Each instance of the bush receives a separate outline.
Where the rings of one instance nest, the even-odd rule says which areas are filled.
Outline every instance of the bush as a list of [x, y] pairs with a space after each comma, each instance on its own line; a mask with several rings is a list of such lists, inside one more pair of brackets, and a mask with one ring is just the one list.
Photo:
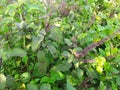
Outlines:
[[0, 81], [0, 90], [8, 89], [13, 90], [47, 90], [108, 90], [106, 89], [115, 90], [120, 90], [120, 60], [119, 62], [120, 54], [119, 44], [120, 38], [120, 32], [119, 28], [120, 24], [120, 4], [119, 0], [114, 1], [112, 0], [61, 0], [50, 0], [52, 1], [46, 0], [45, 1], [39, 0], [21, 0], [15, 1], [7, 0], [3, 0], [0, 4], [0, 64], [1, 68]]

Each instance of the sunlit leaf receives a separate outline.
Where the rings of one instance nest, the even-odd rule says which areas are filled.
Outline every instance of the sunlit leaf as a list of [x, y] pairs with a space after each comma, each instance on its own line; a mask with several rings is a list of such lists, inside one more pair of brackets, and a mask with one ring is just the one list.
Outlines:
[[101, 74], [102, 74], [104, 65], [106, 61], [106, 59], [104, 57], [100, 56], [99, 56], [95, 58], [96, 62], [95, 61], [96, 65], [96, 69], [98, 73], [99, 72]]
[[7, 6], [5, 14], [10, 14], [8, 15], [14, 16], [16, 11], [15, 11], [18, 6], [15, 2], [14, 4], [10, 4]]
[[21, 74], [21, 78], [22, 82], [26, 83], [29, 82], [30, 78], [31, 79], [30, 73], [28, 72], [23, 72], [25, 73]]
[[36, 51], [38, 48], [41, 42], [43, 41], [44, 37], [44, 36], [40, 34], [40, 35], [36, 37], [34, 35], [32, 39], [32, 43], [31, 47], [33, 51]]
[[66, 90], [76, 90], [75, 87], [74, 88], [72, 84], [69, 80], [68, 78], [67, 81]]
[[0, 88], [1, 90], [5, 90], [6, 82], [6, 76], [5, 78], [4, 74], [0, 74]]

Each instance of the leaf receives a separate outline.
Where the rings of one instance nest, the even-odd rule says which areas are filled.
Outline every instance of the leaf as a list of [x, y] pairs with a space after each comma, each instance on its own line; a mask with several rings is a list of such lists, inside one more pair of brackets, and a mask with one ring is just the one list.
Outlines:
[[51, 73], [49, 77], [47, 76], [42, 77], [41, 82], [42, 83], [49, 83], [54, 84], [56, 81], [61, 80], [65, 78], [64, 74], [58, 71], [51, 71]]
[[51, 85], [47, 83], [45, 83], [41, 85], [39, 90], [51, 90]]
[[[40, 72], [38, 63], [33, 64], [34, 63], [31, 63], [32, 65], [31, 70], [33, 70], [32, 76], [35, 77], [39, 77], [44, 75], [43, 73], [41, 76], [41, 72]], [[34, 71], [33, 69], [34, 67]]]
[[110, 70], [112, 73], [119, 73], [119, 70], [115, 69], [117, 68], [111, 67]]
[[27, 86], [23, 83], [19, 88], [19, 90], [27, 90], [26, 87]]
[[49, 62], [48, 62], [44, 52], [42, 51], [38, 51], [37, 54], [38, 64], [38, 68], [41, 74], [45, 74], [46, 73]]
[[119, 74], [116, 78], [116, 84], [120, 86], [120, 76]]
[[106, 59], [104, 57], [100, 56], [96, 57], [95, 56], [96, 63], [95, 61], [96, 65], [96, 69], [98, 73], [102, 74], [104, 65], [106, 61]]
[[44, 51], [38, 51], [37, 54], [37, 58], [39, 62], [43, 62], [47, 59], [46, 58]]
[[116, 84], [112, 82], [112, 90], [118, 90], [117, 87], [117, 85]]
[[48, 45], [48, 48], [51, 54], [55, 57], [55, 55], [57, 52], [56, 48], [52, 45]]
[[11, 76], [7, 76], [6, 81], [6, 86], [10, 88], [15, 88], [15, 81], [13, 77]]
[[118, 48], [114, 47], [116, 48], [112, 48], [111, 51], [111, 55], [113, 55], [117, 53], [119, 51]]
[[90, 88], [86, 89], [88, 90], [96, 90], [92, 87]]
[[20, 48], [15, 48], [13, 49], [12, 49], [7, 52], [7, 56], [10, 57], [19, 56], [20, 57], [24, 57], [27, 53], [27, 52]]
[[80, 40], [86, 37], [87, 35], [87, 33], [80, 33], [78, 36], [79, 41]]
[[20, 30], [21, 29], [22, 29], [26, 26], [26, 22], [24, 21], [20, 21], [22, 22], [15, 22], [15, 24], [16, 28]]
[[100, 88], [99, 90], [106, 90], [106, 87], [102, 81], [100, 83], [99, 89]]
[[22, 59], [22, 61], [26, 66], [28, 62], [28, 56], [24, 56]]
[[43, 75], [45, 74], [47, 70], [47, 66], [46, 62], [38, 62], [38, 68], [39, 72]]
[[54, 83], [58, 80], [60, 80], [64, 79], [64, 74], [58, 71], [51, 71], [51, 75], [50, 79], [51, 83], [55, 84]]
[[61, 30], [59, 29], [61, 28], [55, 27], [54, 27], [52, 31], [51, 29], [51, 32], [49, 36], [52, 40], [54, 40], [59, 43], [62, 43], [63, 41], [63, 35]]
[[105, 51], [103, 49], [99, 48], [99, 51], [102, 56], [106, 55], [105, 54]]
[[54, 66], [54, 69], [57, 71], [63, 71], [64, 72], [70, 69], [72, 65], [73, 64], [66, 62], [68, 61], [64, 61], [62, 62], [56, 66]]
[[5, 17], [5, 19], [4, 17], [2, 23], [4, 24], [8, 24], [13, 21], [13, 18], [9, 17]]
[[70, 82], [68, 79], [67, 82], [66, 90], [76, 90]]
[[21, 74], [21, 78], [22, 82], [26, 83], [30, 81], [31, 77], [29, 72], [23, 72], [25, 73]]
[[8, 33], [9, 32], [9, 28], [8, 25], [4, 24], [5, 25], [2, 25], [1, 31], [4, 33]]
[[71, 43], [70, 39], [65, 38], [64, 40], [65, 42], [68, 46], [72, 45], [72, 41]]
[[70, 55], [71, 54], [67, 51], [64, 51], [60, 54], [64, 57], [69, 57]]
[[31, 83], [27, 84], [27, 90], [38, 90], [37, 86], [34, 84]]
[[15, 15], [15, 11], [18, 6], [18, 5], [14, 3], [15, 4], [9, 4], [6, 9], [5, 14], [9, 14], [10, 16], [14, 16]]
[[41, 35], [36, 36], [38, 37], [33, 36], [32, 41], [32, 45], [31, 48], [32, 46], [32, 51], [35, 52], [38, 48], [41, 42], [43, 41], [44, 37], [44, 36], [40, 34]]
[[0, 88], [1, 90], [5, 90], [6, 82], [6, 76], [5, 78], [4, 74], [0, 74]]
[[45, 76], [41, 78], [40, 83], [50, 83], [51, 82], [49, 77], [47, 76]]
[[39, 5], [41, 4], [35, 4], [27, 3], [29, 4], [25, 4], [27, 5], [25, 6], [27, 11], [30, 12], [37, 11], [41, 11], [39, 12], [44, 13], [47, 12], [43, 9], [44, 8]]
[[84, 73], [82, 69], [77, 69], [77, 72], [79, 79], [83, 77], [82, 76], [84, 75]]

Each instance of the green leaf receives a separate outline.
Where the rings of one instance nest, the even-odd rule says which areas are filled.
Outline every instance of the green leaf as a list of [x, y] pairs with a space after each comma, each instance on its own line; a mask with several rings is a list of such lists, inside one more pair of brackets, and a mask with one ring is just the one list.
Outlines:
[[119, 73], [119, 70], [116, 69], [118, 68], [112, 67], [111, 66], [110, 71], [113, 73]]
[[48, 48], [51, 54], [55, 57], [55, 55], [57, 52], [56, 48], [52, 45], [48, 45]]
[[54, 84], [56, 81], [61, 80], [65, 78], [64, 74], [58, 71], [51, 71], [51, 73], [49, 77], [47, 76], [42, 77], [41, 82], [42, 83], [49, 83]]
[[5, 90], [6, 82], [6, 76], [5, 78], [4, 74], [0, 74], [0, 88], [1, 90]]
[[29, 72], [23, 72], [25, 73], [21, 74], [21, 78], [22, 82], [26, 83], [30, 81], [31, 77]]
[[44, 51], [38, 51], [37, 54], [37, 58], [39, 62], [43, 62], [47, 59], [46, 58]]
[[64, 79], [64, 74], [58, 71], [51, 71], [51, 75], [50, 79], [51, 83], [55, 84], [54, 83], [58, 80], [60, 80]]
[[27, 84], [27, 90], [38, 90], [37, 86], [34, 84], [31, 83]]
[[49, 77], [48, 76], [44, 76], [43, 78], [42, 76], [40, 83], [50, 83], [51, 82]]
[[68, 79], [67, 82], [66, 90], [76, 90], [70, 82]]
[[27, 52], [20, 48], [16, 48], [12, 49], [6, 52], [8, 57], [12, 57], [16, 56], [23, 57], [27, 54]]
[[65, 38], [64, 40], [65, 42], [68, 46], [72, 45], [72, 43], [70, 39]]
[[30, 3], [32, 4], [29, 3], [27, 4], [26, 5], [26, 9], [28, 12], [39, 11], [42, 13], [45, 13], [46, 12], [44, 8], [43, 10], [43, 7], [40, 6], [40, 4], [34, 4]]
[[12, 22], [13, 20], [14, 19], [10, 17], [7, 17], [3, 18], [2, 24], [8, 24]]
[[43, 75], [45, 74], [47, 70], [47, 66], [46, 62], [38, 62], [38, 66], [37, 66], [40, 73]]
[[117, 86], [113, 81], [112, 83], [112, 90], [118, 90], [117, 87]]
[[22, 59], [23, 62], [26, 66], [28, 62], [28, 56], [24, 56]]
[[67, 51], [64, 51], [60, 54], [64, 57], [69, 57], [70, 55], [71, 54]]
[[45, 74], [46, 73], [49, 62], [48, 62], [44, 52], [42, 51], [38, 51], [37, 54], [38, 64], [38, 68], [41, 74]]
[[24, 21], [20, 21], [22, 22], [15, 22], [15, 24], [16, 28], [20, 30], [21, 29], [25, 28], [26, 24], [26, 22]]
[[35, 52], [38, 48], [41, 42], [43, 41], [44, 37], [44, 36], [40, 34], [41, 35], [36, 36], [38, 37], [33, 36], [32, 41], [32, 45], [31, 48], [32, 46], [32, 51]]
[[4, 33], [8, 33], [9, 32], [9, 28], [7, 24], [3, 24], [1, 28], [1, 31]]
[[54, 86], [52, 90], [60, 90], [56, 85], [56, 87]]
[[6, 86], [10, 88], [15, 88], [15, 83], [16, 85], [14, 78], [11, 76], [7, 76], [6, 81]]
[[102, 56], [106, 55], [105, 54], [105, 51], [103, 49], [99, 48], [99, 51]]
[[100, 83], [99, 90], [106, 90], [106, 87], [102, 81]]
[[45, 83], [41, 85], [39, 90], [51, 90], [51, 85], [47, 83]]
[[63, 41], [63, 34], [61, 30], [59, 29], [61, 28], [55, 27], [54, 27], [49, 36], [51, 39], [57, 41], [55, 42], [62, 43]]
[[92, 86], [91, 88], [85, 89], [88, 90], [95, 90]]
[[119, 74], [116, 78], [116, 84], [120, 86], [120, 76]]
[[106, 59], [104, 57], [100, 56], [96, 57], [95, 56], [96, 63], [95, 61], [96, 65], [96, 69], [98, 73], [102, 74], [104, 65], [106, 61]]
[[62, 62], [56, 66], [54, 66], [54, 69], [57, 71], [63, 71], [64, 72], [70, 69], [72, 65], [73, 64], [66, 62], [68, 61], [64, 61]]
[[83, 70], [81, 69], [77, 69], [77, 74], [80, 79], [84, 74]]
[[5, 14], [7, 14], [11, 16], [14, 16], [16, 11], [15, 11], [18, 6], [15, 2], [14, 4], [9, 4], [6, 9]]

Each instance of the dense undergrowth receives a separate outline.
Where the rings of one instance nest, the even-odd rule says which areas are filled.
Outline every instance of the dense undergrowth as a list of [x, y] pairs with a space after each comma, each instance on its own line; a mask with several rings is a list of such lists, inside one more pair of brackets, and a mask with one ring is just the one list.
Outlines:
[[0, 5], [0, 90], [120, 90], [120, 29], [120, 0], [58, 0], [13, 0], [1, 0]]

